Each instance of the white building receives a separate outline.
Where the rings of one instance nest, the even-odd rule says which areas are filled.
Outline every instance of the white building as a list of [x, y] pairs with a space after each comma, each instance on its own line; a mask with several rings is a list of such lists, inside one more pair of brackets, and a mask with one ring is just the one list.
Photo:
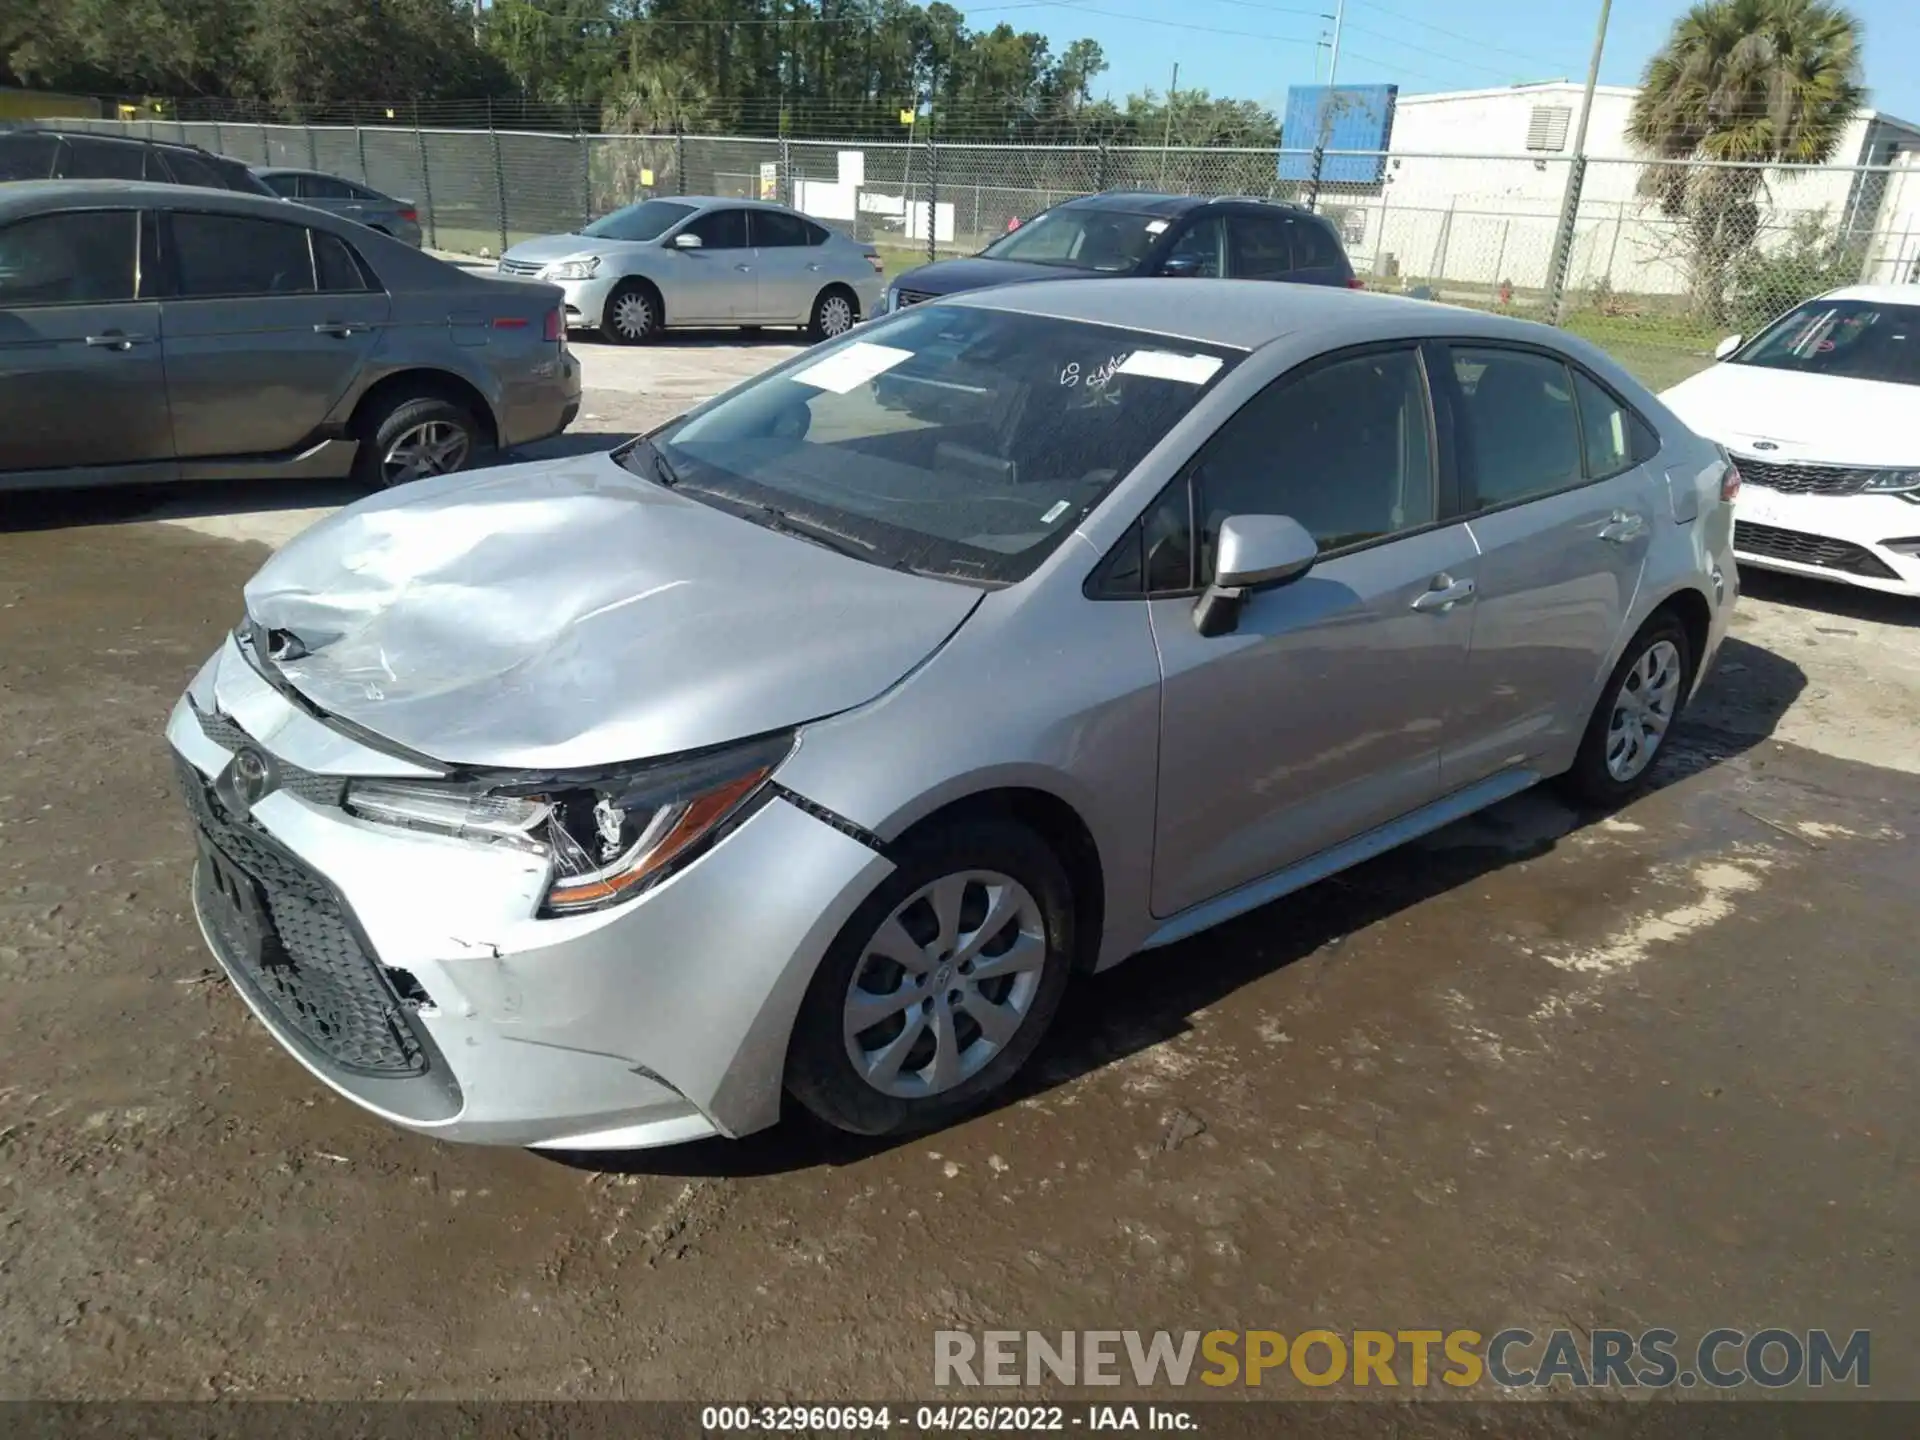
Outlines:
[[[1374, 186], [1331, 186], [1322, 191], [1328, 212], [1343, 208], [1351, 252], [1361, 269], [1493, 289], [1507, 281], [1518, 291], [1544, 286], [1585, 87], [1564, 80], [1500, 88], [1399, 97], [1382, 182]], [[1626, 139], [1635, 87], [1598, 86], [1584, 149], [1588, 159], [1569, 275], [1572, 287], [1590, 287], [1603, 275], [1616, 292], [1677, 293], [1686, 289], [1685, 249], [1678, 227], [1638, 190], [1646, 165]], [[1761, 195], [1763, 242], [1788, 234], [1798, 216], [1817, 214], [1829, 225], [1872, 237], [1875, 261], [1900, 255], [1899, 217], [1886, 212], [1894, 196], [1885, 174], [1848, 167], [1892, 165], [1901, 153], [1920, 153], [1920, 127], [1869, 110], [1852, 119], [1830, 168], [1767, 172]]]

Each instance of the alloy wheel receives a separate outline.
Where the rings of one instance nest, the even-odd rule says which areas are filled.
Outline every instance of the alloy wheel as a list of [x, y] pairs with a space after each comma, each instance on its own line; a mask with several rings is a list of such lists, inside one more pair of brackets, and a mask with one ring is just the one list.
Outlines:
[[382, 458], [382, 475], [386, 484], [391, 485], [459, 470], [465, 463], [471, 448], [470, 436], [459, 426], [445, 420], [431, 420], [412, 426], [393, 439]]
[[1649, 767], [1675, 715], [1681, 683], [1681, 658], [1677, 647], [1667, 639], [1652, 644], [1625, 674], [1615, 697], [1609, 721], [1605, 762], [1609, 775], [1622, 784], [1636, 779]]
[[866, 944], [843, 1001], [843, 1026], [847, 1053], [861, 1079], [888, 1096], [915, 1099], [947, 1093], [980, 1072], [1012, 1040], [1032, 1011], [1049, 949], [1040, 905], [1023, 885], [998, 871], [972, 870], [946, 875], [924, 886], [895, 908]]
[[832, 338], [846, 333], [854, 323], [853, 309], [846, 297], [837, 293], [826, 297], [820, 302], [818, 327], [823, 338]]

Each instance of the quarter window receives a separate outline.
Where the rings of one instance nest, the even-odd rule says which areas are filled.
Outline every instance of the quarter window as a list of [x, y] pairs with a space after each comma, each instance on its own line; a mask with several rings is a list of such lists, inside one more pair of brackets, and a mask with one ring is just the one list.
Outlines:
[[1310, 220], [1287, 221], [1291, 231], [1295, 267], [1301, 269], [1326, 269], [1341, 267], [1343, 255], [1331, 226], [1321, 222]]
[[1452, 365], [1461, 395], [1463, 426], [1472, 462], [1475, 509], [1493, 508], [1564, 490], [1581, 482], [1583, 466], [1572, 379], [1564, 363], [1538, 354], [1514, 350], [1453, 347]]
[[136, 294], [137, 217], [133, 211], [74, 211], [38, 216], [0, 230], [0, 307], [47, 305], [78, 305], [126, 302]]
[[227, 188], [225, 180], [216, 169], [191, 151], [175, 150], [167, 153], [165, 157], [166, 163], [176, 183], [207, 188], [220, 189]]
[[344, 240], [328, 232], [314, 231], [312, 237], [320, 291], [329, 293], [362, 292], [369, 288], [353, 253]]
[[242, 216], [177, 211], [171, 218], [179, 296], [185, 297], [250, 296], [308, 294], [316, 289], [313, 262], [305, 227]]
[[1334, 360], [1298, 377], [1283, 377], [1231, 418], [1202, 453], [1197, 472], [1203, 529], [1203, 579], [1211, 577], [1213, 548], [1222, 521], [1237, 514], [1290, 515], [1314, 536], [1323, 552], [1351, 547], [1432, 523], [1437, 517], [1434, 451], [1423, 369], [1414, 349], [1394, 349]]

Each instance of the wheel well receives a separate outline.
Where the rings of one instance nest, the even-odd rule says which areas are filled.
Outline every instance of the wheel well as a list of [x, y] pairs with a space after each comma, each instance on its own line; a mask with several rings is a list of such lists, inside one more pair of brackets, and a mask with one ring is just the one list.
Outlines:
[[1703, 660], [1711, 625], [1711, 610], [1705, 597], [1697, 590], [1683, 589], [1665, 599], [1653, 613], [1657, 615], [1664, 613], [1675, 615], [1685, 629], [1696, 674]]
[[1075, 970], [1090, 971], [1098, 960], [1104, 923], [1104, 876], [1096, 845], [1089, 829], [1073, 807], [1049, 792], [1017, 786], [983, 792], [954, 801], [918, 821], [900, 838], [963, 818], [987, 816], [1011, 819], [1031, 830], [1050, 846], [1068, 871], [1075, 898], [1076, 945]]
[[497, 422], [485, 397], [470, 383], [458, 376], [442, 371], [416, 369], [398, 372], [382, 378], [363, 395], [356, 406], [350, 425], [357, 435], [368, 416], [382, 412], [405, 399], [430, 397], [444, 399], [467, 410], [479, 424], [490, 447], [498, 444]]
[[367, 228], [387, 236], [391, 237], [391, 232], [384, 226], [376, 224], [369, 224]]
[[[664, 328], [667, 321], [667, 312], [662, 291], [652, 280], [644, 276], [624, 276], [609, 293], [608, 300], [627, 288], [638, 288], [650, 294], [656, 313], [656, 328]], [[604, 320], [604, 314], [596, 323]]]
[[834, 281], [823, 287], [816, 297], [815, 307], [816, 311], [822, 298], [831, 293], [838, 292], [846, 296], [850, 303], [855, 320], [860, 319], [860, 306], [859, 297], [852, 287], [844, 282]]

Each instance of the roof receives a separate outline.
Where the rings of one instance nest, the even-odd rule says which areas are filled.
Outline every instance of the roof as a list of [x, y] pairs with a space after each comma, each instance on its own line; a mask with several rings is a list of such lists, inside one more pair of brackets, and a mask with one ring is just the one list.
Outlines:
[[53, 135], [63, 138], [81, 138], [102, 141], [198, 151], [203, 151], [204, 147], [188, 141], [149, 136], [98, 131], [84, 127], [68, 127], [57, 124], [34, 124], [10, 127], [7, 133], [32, 133]]
[[[197, 210], [220, 210], [285, 218], [289, 202], [276, 196], [206, 187], [193, 187], [142, 181], [73, 179], [16, 181], [0, 185], [0, 220], [81, 205], [181, 205]], [[312, 224], [321, 212], [303, 213], [300, 222]]]
[[1290, 332], [1308, 329], [1335, 331], [1345, 325], [1375, 329], [1383, 325], [1407, 336], [1444, 334], [1547, 342], [1567, 351], [1581, 346], [1567, 332], [1503, 316], [1403, 297], [1324, 286], [1204, 279], [1158, 282], [1119, 278], [1107, 280], [1038, 281], [965, 292], [938, 301], [1117, 326], [1247, 350], [1255, 349]]
[[1863, 284], [1838, 288], [1821, 297], [1825, 299], [1850, 300], [1920, 307], [1920, 284], [1909, 283], [1905, 284]]

